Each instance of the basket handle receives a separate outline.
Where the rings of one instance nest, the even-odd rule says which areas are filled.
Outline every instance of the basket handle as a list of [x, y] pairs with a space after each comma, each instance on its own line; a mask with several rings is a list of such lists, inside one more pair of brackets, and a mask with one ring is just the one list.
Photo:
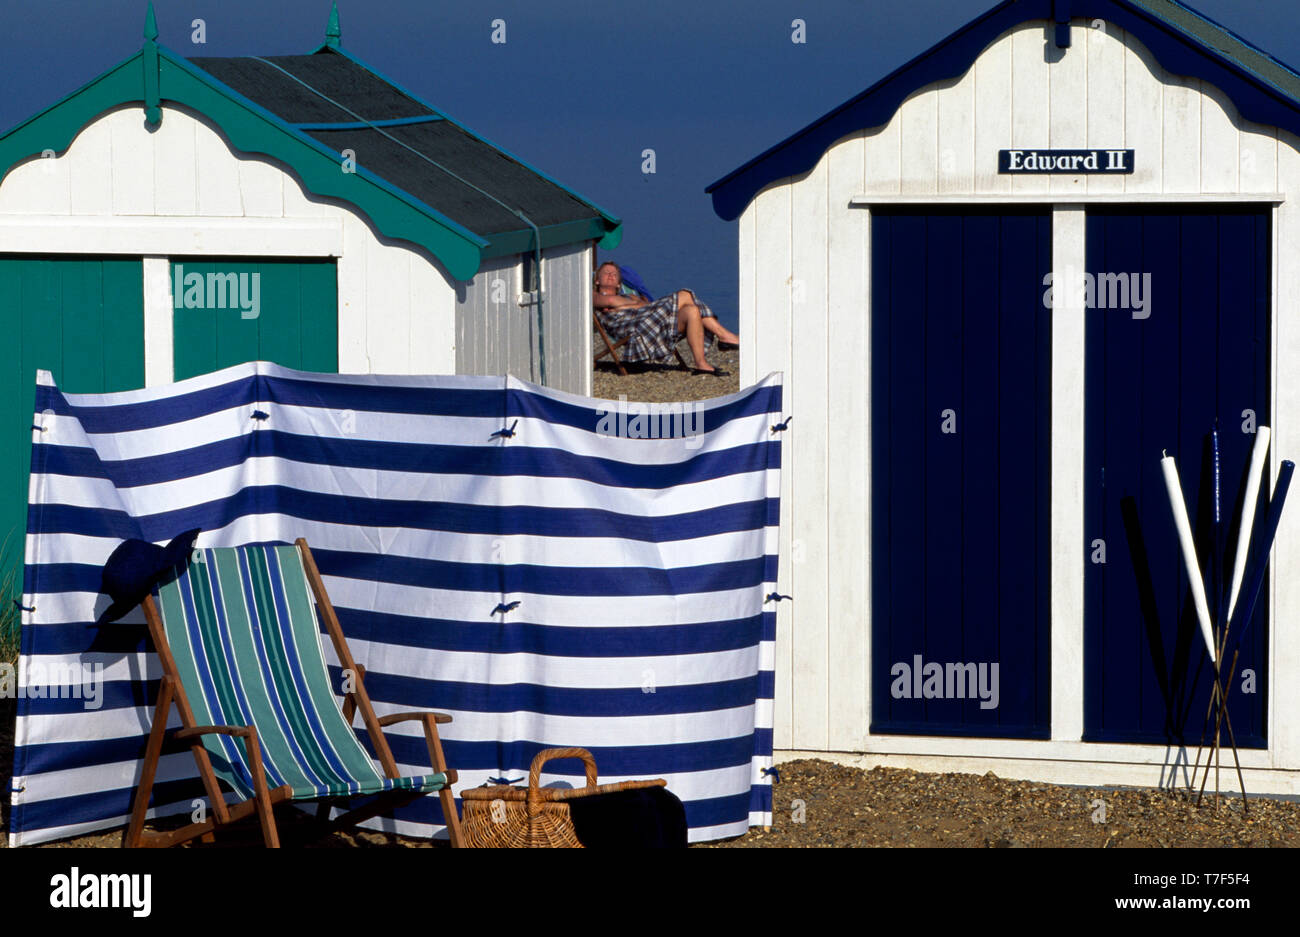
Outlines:
[[551, 748], [539, 752], [532, 761], [529, 774], [529, 783], [527, 799], [530, 807], [541, 802], [540, 776], [542, 767], [547, 761], [568, 758], [579, 758], [584, 762], [587, 788], [597, 787], [597, 768], [593, 756], [588, 750], [580, 748]]

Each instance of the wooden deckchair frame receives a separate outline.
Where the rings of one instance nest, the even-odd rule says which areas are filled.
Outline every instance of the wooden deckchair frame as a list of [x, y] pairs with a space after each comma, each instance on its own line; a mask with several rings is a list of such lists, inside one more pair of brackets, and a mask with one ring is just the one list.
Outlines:
[[593, 364], [607, 355], [611, 357], [620, 374], [625, 377], [628, 373], [617, 351], [630, 340], [625, 337], [616, 343], [612, 343], [600, 319], [599, 314], [593, 311], [593, 321], [605, 346], [605, 351], [597, 352], [593, 359]]
[[[593, 311], [593, 321], [605, 346], [605, 350], [597, 352], [593, 359], [593, 365], [607, 355], [611, 357], [620, 374], [626, 377], [628, 373], [618, 353], [618, 349], [627, 344], [630, 339], [626, 337], [615, 343], [611, 342], [597, 312]], [[680, 366], [684, 369], [690, 370], [675, 343], [673, 344], [673, 352]]]
[[[266, 846], [276, 848], [280, 845], [273, 807], [292, 798], [291, 786], [270, 788], [263, 770], [256, 727], [198, 725], [181, 682], [156, 604], [150, 594], [140, 603], [164, 671], [143, 766], [123, 844], [127, 847], [167, 847], [199, 838], [212, 843], [215, 831], [256, 815]], [[358, 710], [386, 777], [393, 779], [401, 777], [382, 728], [404, 721], [421, 720], [432, 769], [448, 778], [439, 795], [452, 847], [462, 845], [460, 823], [450, 786], [458, 779], [455, 771], [447, 767], [436, 724], [453, 721], [451, 715], [432, 711], [396, 713], [378, 719], [364, 685], [365, 669], [354, 661], [305, 538], [294, 541], [300, 551], [305, 573], [315, 598], [318, 612], [331, 639], [344, 672], [355, 674], [354, 688], [345, 695], [342, 712], [350, 727]], [[176, 705], [182, 724], [173, 738], [189, 740], [210, 805], [210, 818], [166, 833], [145, 834], [143, 830], [171, 706]], [[252, 798], [228, 807], [203, 742], [203, 735], [222, 734], [244, 739], [254, 786]], [[377, 794], [369, 804], [346, 813], [327, 825], [329, 830], [355, 824], [416, 799], [427, 792], [394, 790]], [[333, 805], [347, 802], [347, 797], [322, 797], [317, 817], [325, 822]]]

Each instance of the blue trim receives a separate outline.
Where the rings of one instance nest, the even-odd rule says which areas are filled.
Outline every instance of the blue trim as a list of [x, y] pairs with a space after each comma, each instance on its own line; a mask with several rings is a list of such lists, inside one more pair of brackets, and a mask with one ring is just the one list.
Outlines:
[[[845, 136], [888, 123], [906, 98], [921, 87], [963, 75], [997, 37], [1026, 21], [1045, 20], [1053, 23], [1065, 0], [1005, 0], [856, 96], [707, 187], [716, 213], [725, 220], [735, 220], [758, 192], [779, 179], [800, 175], [812, 169], [831, 145]], [[1300, 100], [1234, 59], [1129, 0], [1071, 0], [1068, 13], [1074, 18], [1103, 19], [1133, 34], [1163, 68], [1175, 74], [1203, 79], [1227, 94], [1244, 120], [1277, 127], [1300, 135]], [[1220, 29], [1216, 22], [1194, 14]]]
[[1070, 25], [1071, 21], [1070, 0], [1054, 0], [1055, 44], [1057, 48], [1068, 48], [1071, 44]]
[[440, 115], [434, 114], [402, 118], [368, 121], [338, 122], [308, 123], [300, 123], [288, 124], [293, 128], [303, 131], [358, 130], [393, 127], [434, 122], [445, 119]]

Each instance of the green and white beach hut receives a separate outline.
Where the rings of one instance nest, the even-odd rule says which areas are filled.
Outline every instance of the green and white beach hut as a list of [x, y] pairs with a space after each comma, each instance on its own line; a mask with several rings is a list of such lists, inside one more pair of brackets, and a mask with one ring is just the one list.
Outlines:
[[66, 392], [116, 391], [169, 382], [250, 360], [269, 360], [293, 368], [346, 373], [510, 374], [568, 391], [589, 394], [591, 377], [590, 283], [594, 246], [614, 247], [622, 235], [618, 219], [479, 136], [344, 51], [334, 10], [324, 45], [307, 55], [187, 59], [161, 46], [150, 6], [142, 50], [0, 137], [0, 325], [7, 339], [0, 389], [0, 419], [10, 436], [0, 481], [0, 541], [8, 534], [5, 569], [19, 557], [27, 488], [27, 445], [36, 369], [49, 369]]

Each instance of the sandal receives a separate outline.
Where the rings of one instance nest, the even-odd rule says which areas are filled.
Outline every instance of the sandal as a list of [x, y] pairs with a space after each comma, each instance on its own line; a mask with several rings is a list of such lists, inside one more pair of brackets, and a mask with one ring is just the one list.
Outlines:
[[691, 374], [694, 375], [710, 375], [718, 377], [730, 377], [730, 372], [719, 369], [708, 370], [696, 368], [690, 368]]
[[718, 340], [716, 344], [718, 349], [721, 351], [738, 351], [740, 346], [738, 342], [734, 343]]

